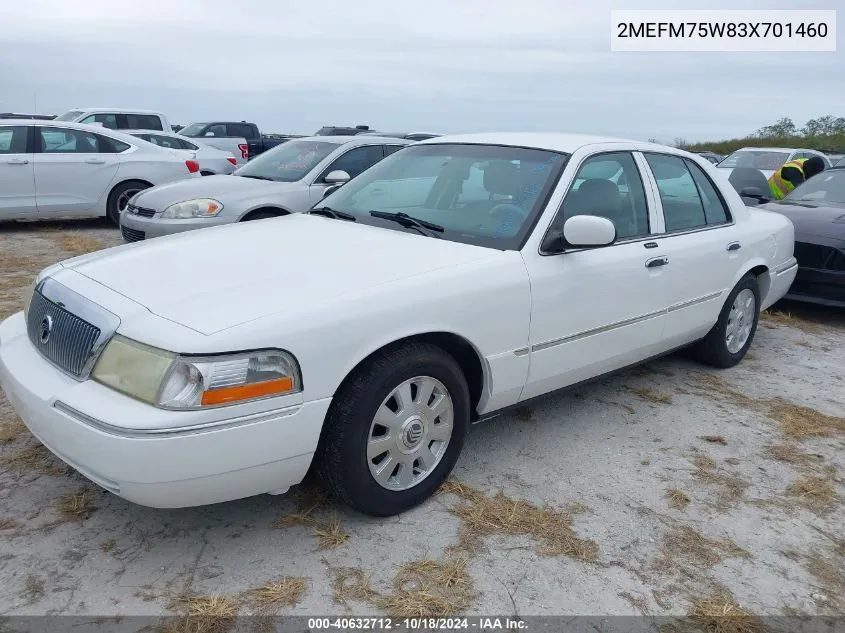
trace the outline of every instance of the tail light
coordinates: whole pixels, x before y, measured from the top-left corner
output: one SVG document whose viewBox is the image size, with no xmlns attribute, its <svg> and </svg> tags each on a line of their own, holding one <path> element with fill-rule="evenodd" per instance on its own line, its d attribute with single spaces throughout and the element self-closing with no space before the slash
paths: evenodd
<svg viewBox="0 0 845 633">
<path fill-rule="evenodd" d="M 192 173 L 197 173 L 200 169 L 198 161 L 192 160 L 186 160 L 185 163 L 189 172 Z"/>
<path fill-rule="evenodd" d="M 237 166 L 237 159 L 233 157 L 227 157 L 227 161 L 231 163 L 232 165 Z"/>
<path fill-rule="evenodd" d="M 242 154 L 242 158 L 245 160 L 248 160 L 249 154 L 249 149 L 248 144 L 238 144 L 238 147 Z"/>
</svg>

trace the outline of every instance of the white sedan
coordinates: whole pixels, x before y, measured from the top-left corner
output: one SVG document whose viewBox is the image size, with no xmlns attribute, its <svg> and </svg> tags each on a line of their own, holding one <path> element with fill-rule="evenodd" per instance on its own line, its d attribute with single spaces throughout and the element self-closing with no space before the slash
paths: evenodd
<svg viewBox="0 0 845 633">
<path fill-rule="evenodd" d="M 30 429 L 51 451 L 99 485 L 131 501 L 156 508 L 193 506 L 288 490 L 313 468 L 340 498 L 364 513 L 390 516 L 419 504 L 437 489 L 455 465 L 470 424 L 528 400 L 689 345 L 703 362 L 722 368 L 738 364 L 752 343 L 760 312 L 785 294 L 796 273 L 793 226 L 783 215 L 746 208 L 734 190 L 716 183 L 715 169 L 706 159 L 671 148 L 640 142 L 557 134 L 485 134 L 441 137 L 404 147 L 329 195 L 312 212 L 203 230 L 110 249 L 55 265 L 38 275 L 27 309 L 0 324 L 0 379 L 12 405 Z M 614 174 L 622 168 L 624 185 L 601 177 L 580 178 L 581 172 Z"/>
<path fill-rule="evenodd" d="M 199 163 L 201 176 L 220 175 L 231 175 L 238 166 L 238 162 L 233 154 L 178 134 L 151 130 L 131 130 L 126 133 L 158 146 L 184 152 Z"/>
<path fill-rule="evenodd" d="M 120 213 L 136 193 L 148 187 L 199 176 L 199 163 L 182 153 L 155 146 L 129 135 L 99 126 L 44 120 L 0 120 L 0 220 L 28 219 L 46 219 L 68 216 L 106 216 L 117 225 Z"/>
</svg>

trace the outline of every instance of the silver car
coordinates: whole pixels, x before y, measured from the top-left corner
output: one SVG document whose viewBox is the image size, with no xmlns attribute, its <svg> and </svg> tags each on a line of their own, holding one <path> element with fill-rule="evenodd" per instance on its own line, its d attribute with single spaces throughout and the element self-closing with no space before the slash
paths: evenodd
<svg viewBox="0 0 845 633">
<path fill-rule="evenodd" d="M 131 242 L 211 226 L 265 218 L 307 211 L 322 199 L 328 187 L 347 182 L 387 156 L 413 142 L 408 140 L 376 137 L 321 136 L 296 139 L 265 152 L 227 176 L 218 175 L 146 189 L 132 199 L 119 219 L 124 241 Z"/>
</svg>

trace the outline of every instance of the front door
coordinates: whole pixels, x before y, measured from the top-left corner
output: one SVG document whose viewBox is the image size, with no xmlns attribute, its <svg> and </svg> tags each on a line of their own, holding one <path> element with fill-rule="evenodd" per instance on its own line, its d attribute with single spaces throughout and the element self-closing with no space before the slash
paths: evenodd
<svg viewBox="0 0 845 633">
<path fill-rule="evenodd" d="M 34 159 L 28 139 L 33 128 L 27 126 L 5 125 L 0 127 L 0 219 L 9 219 L 25 217 L 36 213 L 35 183 L 34 178 Z"/>
<path fill-rule="evenodd" d="M 334 171 L 341 170 L 347 172 L 352 179 L 384 158 L 384 149 L 382 145 L 368 145 L 352 148 L 333 160 L 328 167 L 323 170 L 310 187 L 310 194 L 311 204 L 314 205 L 324 197 L 325 191 L 331 185 L 324 181 L 325 176 Z"/>
<path fill-rule="evenodd" d="M 84 213 L 94 211 L 102 197 L 106 195 L 119 167 L 119 159 L 112 149 L 106 146 L 110 140 L 97 134 L 84 130 L 46 126 L 37 128 L 36 144 L 35 165 L 35 184 L 38 213 L 49 215 L 68 213 Z"/>
<path fill-rule="evenodd" d="M 656 354 L 661 345 L 665 314 L 662 289 L 664 268 L 655 264 L 656 256 L 647 246 L 656 218 L 650 189 L 645 188 L 637 162 L 631 152 L 598 153 L 583 162 L 551 226 L 552 230 L 562 227 L 564 221 L 575 215 L 599 215 L 612 220 L 617 228 L 617 242 L 607 247 L 566 251 L 558 254 L 524 253 L 531 282 L 532 306 L 530 333 L 530 370 L 521 400 L 546 393 L 634 363 Z M 620 168 L 624 176 L 625 188 L 618 186 Z"/>
</svg>

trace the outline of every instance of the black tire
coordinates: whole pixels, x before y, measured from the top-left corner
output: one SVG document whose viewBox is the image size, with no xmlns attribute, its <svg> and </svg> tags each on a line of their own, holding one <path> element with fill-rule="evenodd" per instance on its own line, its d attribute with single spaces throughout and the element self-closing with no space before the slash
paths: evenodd
<svg viewBox="0 0 845 633">
<path fill-rule="evenodd" d="M 729 295 L 721 311 L 717 322 L 705 338 L 693 347 L 691 351 L 694 357 L 701 362 L 719 368 L 728 368 L 734 366 L 740 362 L 747 352 L 752 342 L 757 329 L 759 318 L 760 295 L 757 277 L 752 274 L 748 274 L 736 285 Z M 732 353 L 728 348 L 726 338 L 732 307 L 736 298 L 744 290 L 750 290 L 754 297 L 754 309 L 752 326 L 747 339 L 740 349 Z"/>
<path fill-rule="evenodd" d="M 436 491 L 452 470 L 462 449 L 470 418 L 470 397 L 466 379 L 454 358 L 437 346 L 418 341 L 386 348 L 377 353 L 351 374 L 337 392 L 327 414 L 315 460 L 315 473 L 338 499 L 364 514 L 381 517 L 399 514 L 420 504 Z M 393 390 L 407 380 L 423 376 L 435 378 L 447 389 L 454 409 L 452 434 L 440 460 L 422 480 L 406 490 L 389 490 L 378 483 L 370 471 L 367 455 L 367 445 L 376 411 Z"/>
<path fill-rule="evenodd" d="M 282 214 L 276 212 L 270 211 L 256 211 L 258 212 L 253 212 L 244 217 L 241 221 L 249 221 L 266 219 L 278 217 Z"/>
<path fill-rule="evenodd" d="M 138 192 L 150 187 L 149 184 L 138 181 L 129 181 L 118 184 L 110 193 L 107 200 L 107 217 L 110 222 L 116 226 L 119 226 L 121 209 L 127 195 L 133 192 Z"/>
<path fill-rule="evenodd" d="M 210 176 L 215 175 L 215 173 L 211 171 L 207 171 L 201 171 L 201 176 Z"/>
</svg>

